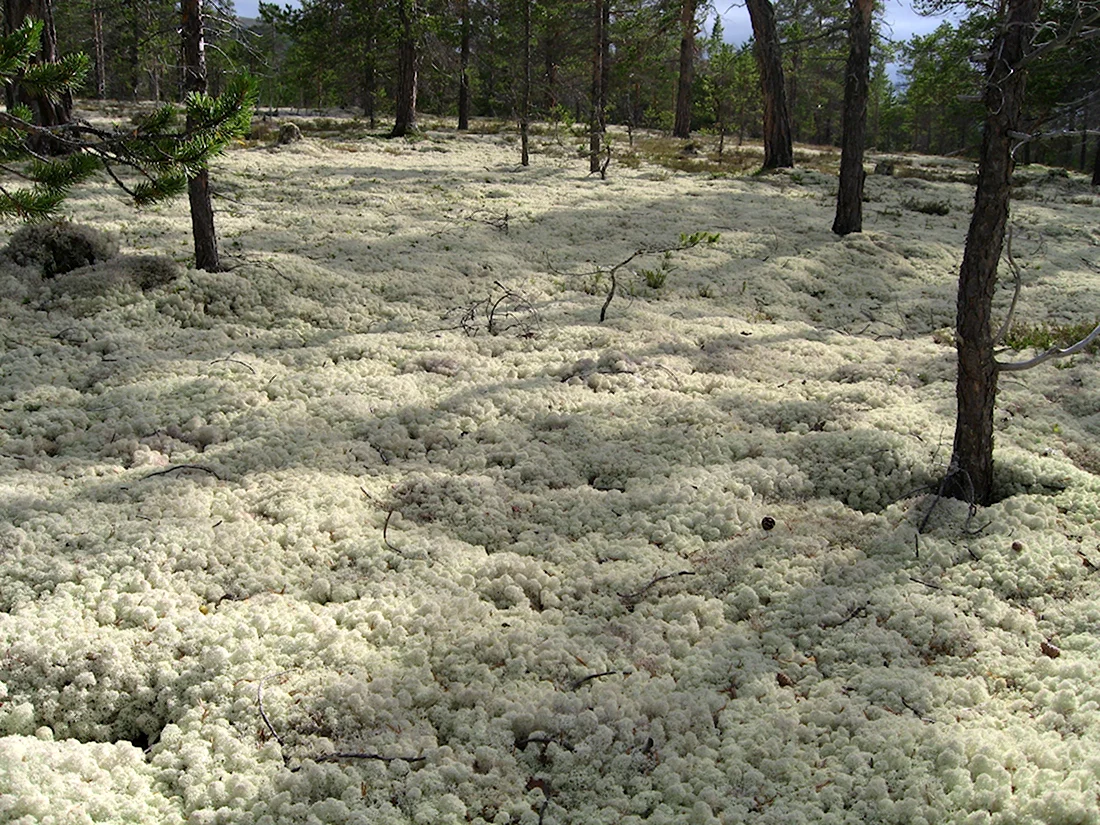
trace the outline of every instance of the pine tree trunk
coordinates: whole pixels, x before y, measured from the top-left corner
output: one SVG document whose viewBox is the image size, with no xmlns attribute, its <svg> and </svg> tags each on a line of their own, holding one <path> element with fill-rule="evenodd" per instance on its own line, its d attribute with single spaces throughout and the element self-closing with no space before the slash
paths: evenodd
<svg viewBox="0 0 1100 825">
<path fill-rule="evenodd" d="M 605 5 L 609 0 L 594 0 L 594 21 L 592 65 L 589 155 L 590 163 L 590 173 L 600 172 L 600 154 L 605 123 L 604 88 L 604 62 L 605 50 L 604 46 L 606 35 L 604 29 Z"/>
<path fill-rule="evenodd" d="M 139 100 L 140 85 L 141 81 L 140 50 L 142 37 L 141 22 L 138 8 L 140 0 L 130 0 L 130 37 L 127 51 L 128 53 L 132 99 L 135 101 Z"/>
<path fill-rule="evenodd" d="M 93 6 L 92 11 L 93 33 L 94 69 L 95 75 L 96 97 L 101 100 L 105 99 L 107 94 L 106 77 L 106 63 L 103 28 L 103 10 L 97 1 Z"/>
<path fill-rule="evenodd" d="M 770 0 L 747 0 L 754 36 L 754 51 L 759 69 L 763 99 L 764 169 L 773 169 L 793 166 L 793 152 L 789 112 L 787 105 L 781 55 L 774 10 Z"/>
<path fill-rule="evenodd" d="M 680 138 L 690 138 L 692 113 L 692 89 L 694 78 L 695 26 L 696 0 L 682 0 L 681 13 L 681 37 L 679 57 L 679 75 L 673 136 Z"/>
<path fill-rule="evenodd" d="M 865 173 L 863 167 L 870 65 L 871 28 L 873 7 L 873 0 L 851 0 L 851 12 L 849 38 L 850 48 L 845 79 L 842 150 L 837 207 L 832 231 L 840 236 L 862 230 L 862 203 Z"/>
<path fill-rule="evenodd" d="M 529 166 L 529 126 L 531 91 L 531 59 L 532 10 L 531 5 L 534 0 L 523 0 L 524 25 L 522 95 L 520 121 L 521 145 L 521 165 L 525 167 Z"/>
<path fill-rule="evenodd" d="M 986 119 L 980 154 L 977 191 L 960 273 L 957 304 L 957 418 L 948 490 L 949 494 L 984 505 L 993 501 L 993 417 L 998 375 L 994 352 L 992 325 L 992 304 L 1009 211 L 1011 179 L 1014 165 L 1011 134 L 1018 128 L 1025 90 L 1025 71 L 1021 66 L 1042 0 L 1009 0 L 1007 19 L 994 42 L 986 69 L 985 92 Z"/>
<path fill-rule="evenodd" d="M 396 100 L 396 115 L 395 124 L 390 134 L 391 138 L 415 134 L 418 129 L 416 114 L 418 79 L 418 56 L 411 4 L 408 0 L 401 0 L 398 6 L 400 27 L 398 50 L 398 82 Z"/>
<path fill-rule="evenodd" d="M 558 71 L 557 55 L 558 43 L 558 37 L 556 29 L 552 27 L 547 33 L 545 37 L 544 68 L 544 77 L 546 93 L 545 102 L 545 109 L 552 114 L 558 108 L 559 102 L 557 95 Z"/>
<path fill-rule="evenodd" d="M 471 33 L 471 28 L 469 16 L 469 0 L 463 0 L 460 11 L 461 17 L 460 69 L 458 105 L 458 130 L 464 131 L 469 129 L 469 101 L 470 85 L 469 72 Z"/>
<path fill-rule="evenodd" d="M 1098 139 L 1093 162 L 1093 170 L 1091 184 L 1093 186 L 1100 186 L 1100 139 Z"/>
<path fill-rule="evenodd" d="M 213 272 L 221 269 L 210 191 L 208 170 L 204 168 L 188 181 L 188 191 L 197 269 Z M 202 0 L 181 0 L 182 20 L 182 47 L 184 62 L 184 88 L 187 93 L 205 93 L 207 86 Z M 187 125 L 188 130 L 193 126 L 189 119 Z"/>
<path fill-rule="evenodd" d="M 363 82 L 361 96 L 363 110 L 371 129 L 376 128 L 376 112 L 377 76 L 373 53 L 373 38 L 371 38 L 371 46 L 368 50 L 365 64 L 363 70 Z"/>
</svg>

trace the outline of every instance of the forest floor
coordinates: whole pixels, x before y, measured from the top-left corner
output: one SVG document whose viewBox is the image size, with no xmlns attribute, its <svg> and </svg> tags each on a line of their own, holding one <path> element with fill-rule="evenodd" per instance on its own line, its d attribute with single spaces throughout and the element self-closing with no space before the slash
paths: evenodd
<svg viewBox="0 0 1100 825">
<path fill-rule="evenodd" d="M 191 230 L 183 201 L 134 212 L 106 183 L 76 192 L 70 217 L 119 236 L 121 256 L 54 279 L 5 260 L 0 276 L 0 821 L 20 823 L 380 823 L 607 823 L 1100 823 L 1100 364 L 1088 354 L 1003 378 L 996 413 L 999 502 L 977 510 L 933 495 L 950 450 L 954 412 L 953 298 L 974 188 L 965 161 L 896 156 L 893 175 L 868 175 L 864 232 L 840 239 L 830 232 L 836 185 L 830 153 L 803 149 L 799 168 L 768 175 L 726 174 L 684 151 L 680 170 L 650 162 L 619 133 L 606 181 L 590 175 L 568 130 L 544 129 L 526 170 L 511 132 L 460 135 L 440 127 L 411 142 L 340 132 L 276 148 L 260 140 L 228 152 L 211 169 L 227 272 L 212 274 L 162 262 L 160 278 L 144 278 L 150 254 L 187 261 Z M 1100 196 L 1082 176 L 1036 167 L 1021 169 L 1013 207 L 1013 254 L 1023 278 L 1016 346 L 1100 321 Z M 673 255 L 641 255 L 615 272 L 619 290 L 599 323 L 613 268 L 640 249 L 669 248 L 696 231 L 721 237 Z M 996 301 L 1002 314 L 1013 294 L 1007 279 Z"/>
</svg>

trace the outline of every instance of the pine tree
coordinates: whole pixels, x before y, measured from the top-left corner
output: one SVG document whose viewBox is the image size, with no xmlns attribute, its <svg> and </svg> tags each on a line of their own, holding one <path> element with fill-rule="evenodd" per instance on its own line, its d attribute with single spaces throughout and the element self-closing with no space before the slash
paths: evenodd
<svg viewBox="0 0 1100 825">
<path fill-rule="evenodd" d="M 139 205 L 176 196 L 187 190 L 187 182 L 235 139 L 249 131 L 256 93 L 254 83 L 246 77 L 230 82 L 221 97 L 195 93 L 185 99 L 186 126 L 181 126 L 178 110 L 172 105 L 164 105 L 128 128 L 103 129 L 78 120 L 54 126 L 37 124 L 30 107 L 17 105 L 0 114 L 0 217 L 8 216 L 31 221 L 54 217 L 73 188 L 102 170 Z M 10 34 L 0 37 L 0 83 L 17 85 L 56 99 L 80 86 L 92 63 L 83 55 L 70 55 L 53 62 L 33 63 L 32 58 L 40 51 L 42 22 L 30 20 Z M 53 150 L 48 156 L 32 148 L 46 141 Z"/>
</svg>

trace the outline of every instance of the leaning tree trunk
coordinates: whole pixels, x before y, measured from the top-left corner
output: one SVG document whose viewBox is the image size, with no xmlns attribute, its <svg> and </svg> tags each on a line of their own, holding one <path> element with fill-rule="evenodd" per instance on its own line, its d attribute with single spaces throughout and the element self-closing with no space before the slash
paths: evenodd
<svg viewBox="0 0 1100 825">
<path fill-rule="evenodd" d="M 679 75 L 673 135 L 679 138 L 689 138 L 691 130 L 692 110 L 692 89 L 694 78 L 696 0 L 682 0 L 681 13 L 681 37 L 679 57 Z"/>
<path fill-rule="evenodd" d="M 998 369 L 995 359 L 992 326 L 992 304 L 1009 211 L 1011 177 L 1013 172 L 1012 135 L 1017 129 L 1025 93 L 1025 71 L 1022 65 L 1042 0 L 1009 0 L 1007 18 L 994 42 L 986 68 L 984 98 L 986 117 L 980 156 L 976 197 L 960 272 L 957 306 L 957 418 L 948 490 L 953 496 L 981 504 L 990 504 L 993 494 L 993 425 Z"/>
<path fill-rule="evenodd" d="M 849 43 L 850 47 L 845 80 L 842 151 L 837 206 L 832 231 L 840 236 L 862 230 L 862 203 L 865 174 L 863 166 L 870 66 L 871 31 L 873 0 L 851 0 Z"/>
<path fill-rule="evenodd" d="M 774 9 L 770 0 L 747 0 L 754 36 L 754 51 L 759 69 L 763 99 L 764 169 L 772 169 L 793 166 L 793 152 L 789 112 L 787 107 L 780 46 L 777 30 Z"/>
<path fill-rule="evenodd" d="M 219 271 L 221 267 L 211 199 L 208 170 L 204 167 L 188 180 L 188 191 L 197 269 L 211 272 Z M 205 93 L 207 86 L 202 0 L 182 0 L 182 47 L 184 67 L 184 88 L 186 93 Z M 186 127 L 189 131 L 194 126 L 189 117 Z"/>
<path fill-rule="evenodd" d="M 398 48 L 398 75 L 395 124 L 390 134 L 391 137 L 401 137 L 416 133 L 418 129 L 416 110 L 418 83 L 418 55 L 412 5 L 408 0 L 401 0 L 398 5 L 400 29 Z"/>
</svg>

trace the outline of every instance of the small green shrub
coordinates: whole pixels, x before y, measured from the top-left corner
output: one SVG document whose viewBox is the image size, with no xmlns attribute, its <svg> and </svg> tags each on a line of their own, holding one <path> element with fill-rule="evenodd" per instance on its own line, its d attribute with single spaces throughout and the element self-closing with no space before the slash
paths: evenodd
<svg viewBox="0 0 1100 825">
<path fill-rule="evenodd" d="M 1085 338 L 1097 325 L 1093 322 L 1084 322 L 1069 324 L 1054 324 L 1046 323 L 1032 324 L 1017 322 L 1010 327 L 1005 336 L 1004 344 L 1015 351 L 1031 349 L 1045 351 L 1054 348 L 1066 348 Z M 1100 341 L 1095 341 L 1084 350 L 1094 354 L 1100 351 Z"/>
<path fill-rule="evenodd" d="M 662 288 L 667 281 L 668 276 L 672 271 L 675 268 L 672 263 L 672 251 L 665 251 L 659 264 L 653 268 L 641 268 L 636 272 L 644 281 L 647 287 L 654 290 Z"/>
<path fill-rule="evenodd" d="M 950 205 L 945 201 L 939 201 L 910 199 L 902 202 L 902 206 L 910 210 L 929 215 L 944 216 L 950 214 Z"/>
</svg>

